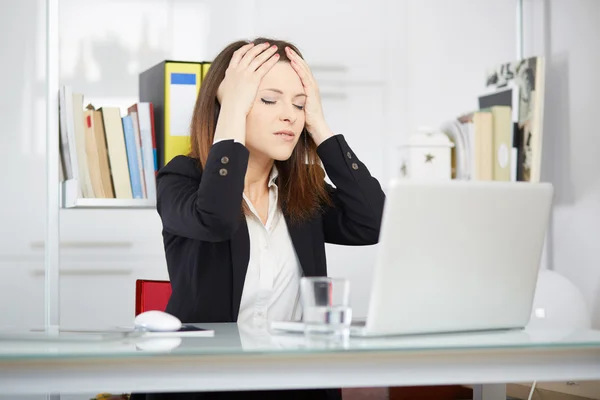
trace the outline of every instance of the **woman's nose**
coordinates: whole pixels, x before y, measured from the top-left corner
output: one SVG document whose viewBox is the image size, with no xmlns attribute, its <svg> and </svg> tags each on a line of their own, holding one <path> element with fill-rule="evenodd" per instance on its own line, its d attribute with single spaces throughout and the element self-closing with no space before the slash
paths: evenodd
<svg viewBox="0 0 600 400">
<path fill-rule="evenodd" d="M 296 118 L 293 105 L 283 105 L 282 108 L 280 115 L 280 119 L 287 122 L 291 123 L 295 122 Z"/>
</svg>

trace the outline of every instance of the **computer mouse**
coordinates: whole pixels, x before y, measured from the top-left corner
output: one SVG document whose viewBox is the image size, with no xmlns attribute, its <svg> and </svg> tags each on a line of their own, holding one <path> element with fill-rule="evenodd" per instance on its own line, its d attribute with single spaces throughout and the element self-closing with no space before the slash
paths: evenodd
<svg viewBox="0 0 600 400">
<path fill-rule="evenodd" d="M 151 310 L 139 314 L 134 320 L 134 327 L 139 330 L 154 332 L 170 332 L 179 330 L 183 323 L 176 317 L 166 312 L 155 310 Z"/>
</svg>

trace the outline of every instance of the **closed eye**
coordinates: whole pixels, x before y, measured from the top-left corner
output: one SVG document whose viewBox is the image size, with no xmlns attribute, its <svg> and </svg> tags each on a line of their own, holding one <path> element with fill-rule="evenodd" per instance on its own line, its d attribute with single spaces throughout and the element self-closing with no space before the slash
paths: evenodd
<svg viewBox="0 0 600 400">
<path fill-rule="evenodd" d="M 264 104 L 268 105 L 272 105 L 276 103 L 276 101 L 272 101 L 261 98 L 261 100 Z M 304 106 L 294 105 L 297 109 L 302 110 L 304 109 Z"/>
</svg>

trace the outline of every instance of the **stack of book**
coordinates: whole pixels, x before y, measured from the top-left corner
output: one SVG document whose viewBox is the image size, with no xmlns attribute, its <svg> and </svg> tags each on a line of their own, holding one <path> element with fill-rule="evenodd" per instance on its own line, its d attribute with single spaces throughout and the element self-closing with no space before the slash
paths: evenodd
<svg viewBox="0 0 600 400">
<path fill-rule="evenodd" d="M 63 189 L 64 204 L 71 203 L 76 199 L 147 199 L 154 205 L 156 201 L 156 176 L 159 170 L 175 156 L 188 153 L 190 145 L 189 127 L 201 82 L 210 66 L 209 62 L 186 62 L 164 61 L 139 74 L 139 101 L 129 106 L 124 116 L 120 108 L 112 105 L 104 105 L 98 108 L 91 104 L 85 105 L 83 94 L 74 92 L 70 86 L 65 85 L 60 88 L 59 99 L 60 141 L 60 172 Z"/>
<path fill-rule="evenodd" d="M 60 143 L 62 180 L 76 183 L 77 197 L 84 198 L 151 199 L 156 197 L 155 175 L 157 170 L 157 164 L 155 159 L 156 139 L 156 131 L 154 125 L 154 112 L 152 103 L 138 102 L 129 107 L 127 115 L 122 116 L 120 108 L 113 106 L 104 106 L 97 109 L 91 104 L 84 108 L 84 96 L 80 93 L 74 93 L 70 86 L 62 86 L 60 90 Z"/>
<path fill-rule="evenodd" d="M 442 130 L 448 135 L 455 145 L 453 152 L 453 177 L 457 179 L 515 181 L 539 182 L 541 169 L 545 73 L 545 61 L 543 57 L 533 57 L 498 65 L 486 71 L 485 92 L 478 96 L 478 108 L 442 125 Z"/>
</svg>

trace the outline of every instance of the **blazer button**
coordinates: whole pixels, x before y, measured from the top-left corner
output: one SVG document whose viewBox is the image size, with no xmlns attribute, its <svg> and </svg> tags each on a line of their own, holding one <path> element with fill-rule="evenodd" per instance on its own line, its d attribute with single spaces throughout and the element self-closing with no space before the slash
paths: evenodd
<svg viewBox="0 0 600 400">
<path fill-rule="evenodd" d="M 223 164 L 227 164 L 229 162 L 229 158 L 226 156 L 225 156 L 221 158 L 221 163 Z"/>
<path fill-rule="evenodd" d="M 220 175 L 222 176 L 226 176 L 228 172 L 227 169 L 223 168 L 219 170 Z"/>
<path fill-rule="evenodd" d="M 346 154 L 349 159 L 353 158 L 352 157 L 351 152 L 348 151 Z"/>
<path fill-rule="evenodd" d="M 356 163 L 352 163 L 352 168 L 355 170 L 359 169 L 358 168 L 358 164 Z"/>
</svg>

